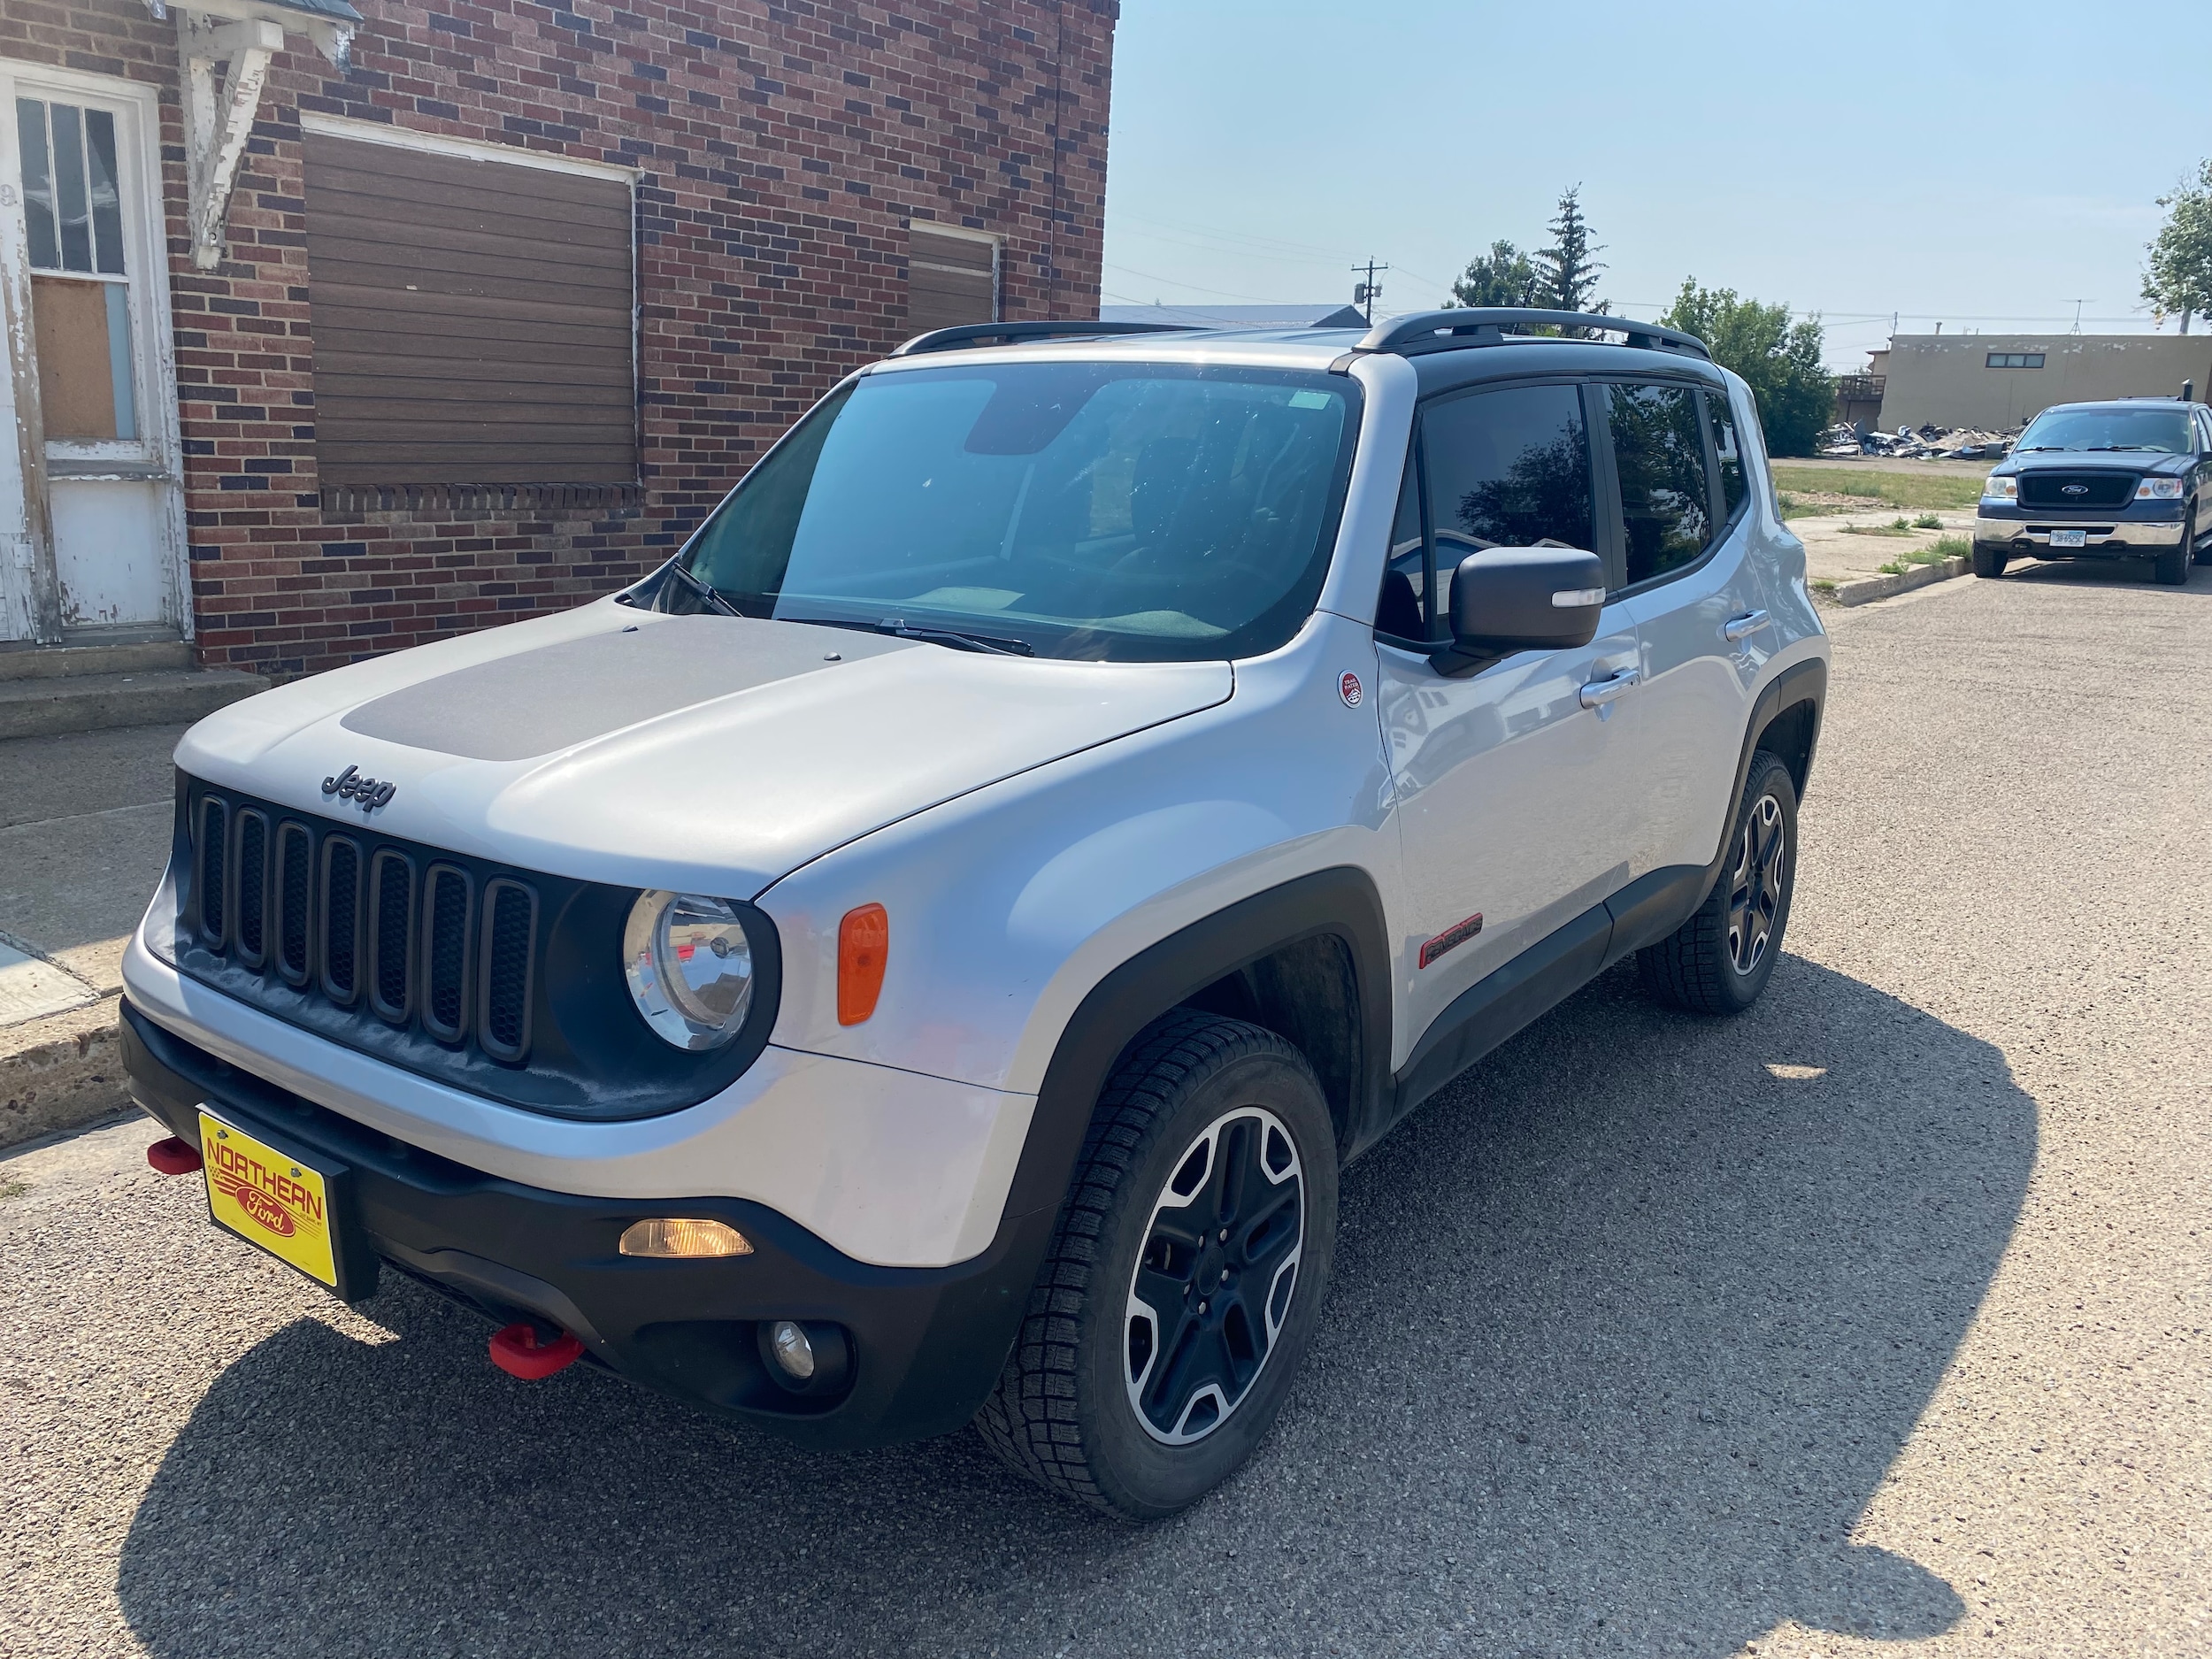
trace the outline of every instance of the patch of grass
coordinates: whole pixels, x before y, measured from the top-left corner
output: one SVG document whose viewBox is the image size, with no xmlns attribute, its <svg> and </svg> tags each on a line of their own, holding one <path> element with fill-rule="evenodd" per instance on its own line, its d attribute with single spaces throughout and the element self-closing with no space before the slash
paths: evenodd
<svg viewBox="0 0 2212 1659">
<path fill-rule="evenodd" d="M 1904 552 L 1878 568 L 1884 574 L 1901 574 L 1916 566 L 1938 564 L 1955 557 L 1966 557 L 1970 551 L 1970 543 L 1963 536 L 1951 535 L 1941 538 L 1929 546 Z"/>
<path fill-rule="evenodd" d="M 1820 578 L 1810 580 L 1809 586 L 1815 592 L 1832 596 L 1837 592 L 1838 583 L 1832 579 Z"/>
<path fill-rule="evenodd" d="M 12 1176 L 0 1176 L 0 1202 L 19 1196 L 29 1190 L 27 1184 Z"/>
<path fill-rule="evenodd" d="M 1804 466 L 1776 463 L 1772 469 L 1778 492 L 1786 491 L 1795 495 L 1828 495 L 1862 498 L 1870 503 L 1917 511 L 1971 508 L 1980 498 L 1981 480 L 1949 474 Z"/>
<path fill-rule="evenodd" d="M 1908 535 L 1913 534 L 1913 526 L 1901 515 L 1886 526 L 1847 526 L 1841 527 L 1841 533 L 1860 535 L 1891 536 Z"/>
<path fill-rule="evenodd" d="M 1939 529 L 1943 527 L 1942 521 L 1939 516 L 1934 513 L 1923 513 L 1913 519 L 1913 527 L 1922 529 Z"/>
</svg>

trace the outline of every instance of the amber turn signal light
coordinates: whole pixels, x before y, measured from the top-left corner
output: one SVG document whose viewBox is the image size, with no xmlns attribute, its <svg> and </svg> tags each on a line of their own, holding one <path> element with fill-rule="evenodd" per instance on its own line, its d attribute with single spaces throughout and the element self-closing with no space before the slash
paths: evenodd
<svg viewBox="0 0 2212 1659">
<path fill-rule="evenodd" d="M 851 1025 L 866 1021 L 873 1013 L 882 987 L 887 954 L 888 934 L 887 915 L 882 904 L 870 903 L 848 911 L 841 920 L 839 933 L 837 1005 L 840 1025 Z"/>
<path fill-rule="evenodd" d="M 628 1226 L 618 1240 L 618 1253 L 626 1256 L 669 1258 L 722 1257 L 753 1254 L 753 1245 L 744 1235 L 726 1224 L 713 1219 L 670 1217 L 640 1220 Z"/>
</svg>

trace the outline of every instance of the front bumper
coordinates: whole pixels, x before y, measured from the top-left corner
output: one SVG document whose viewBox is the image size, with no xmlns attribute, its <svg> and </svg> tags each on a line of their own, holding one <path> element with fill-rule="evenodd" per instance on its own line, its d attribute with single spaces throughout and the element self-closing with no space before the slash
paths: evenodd
<svg viewBox="0 0 2212 1659">
<path fill-rule="evenodd" d="M 887 1268 L 850 1258 L 775 1210 L 742 1199 L 595 1198 L 534 1188 L 460 1164 L 308 1102 L 167 1032 L 125 1000 L 121 1025 L 131 1091 L 137 1102 L 179 1137 L 197 1145 L 197 1107 L 205 1101 L 249 1133 L 264 1133 L 349 1168 L 344 1225 L 356 1229 L 379 1260 L 505 1324 L 524 1317 L 570 1330 L 584 1342 L 586 1359 L 640 1384 L 822 1448 L 866 1447 L 951 1432 L 971 1418 L 999 1377 L 1056 1220 L 1052 1209 L 1006 1219 L 986 1251 L 949 1268 Z M 835 1323 L 850 1333 L 854 1376 L 842 1395 L 815 1399 L 786 1392 L 758 1356 L 757 1326 L 777 1317 Z M 754 1243 L 753 1256 L 699 1262 L 622 1257 L 616 1240 L 632 1221 L 664 1214 L 723 1219 Z"/>
<path fill-rule="evenodd" d="M 2050 557 L 2053 530 L 2085 532 L 2083 547 L 2059 549 L 2062 557 L 2132 557 L 2175 548 L 2182 540 L 2181 502 L 2131 503 L 2100 512 L 2010 506 L 1996 508 L 1985 501 L 1978 509 L 1974 531 L 1975 543 L 2012 552 Z"/>
</svg>

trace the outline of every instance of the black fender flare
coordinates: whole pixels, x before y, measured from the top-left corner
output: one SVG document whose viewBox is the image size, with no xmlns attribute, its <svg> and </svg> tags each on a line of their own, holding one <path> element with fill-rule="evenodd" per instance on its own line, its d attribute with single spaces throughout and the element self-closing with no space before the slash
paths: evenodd
<svg viewBox="0 0 2212 1659">
<path fill-rule="evenodd" d="M 1342 1114 L 1340 1146 L 1356 1140 L 1386 1107 L 1390 1089 L 1392 951 L 1381 899 L 1371 875 L 1355 866 L 1334 866 L 1296 878 L 1235 902 L 1159 940 L 1110 972 L 1087 995 L 1064 1028 L 1046 1071 L 1006 1204 L 1006 1221 L 1058 1208 L 1065 1196 L 1097 1097 L 1124 1050 L 1146 1026 L 1219 979 L 1302 941 L 1328 936 L 1341 941 L 1352 972 L 1359 1021 L 1356 1094 Z"/>
</svg>

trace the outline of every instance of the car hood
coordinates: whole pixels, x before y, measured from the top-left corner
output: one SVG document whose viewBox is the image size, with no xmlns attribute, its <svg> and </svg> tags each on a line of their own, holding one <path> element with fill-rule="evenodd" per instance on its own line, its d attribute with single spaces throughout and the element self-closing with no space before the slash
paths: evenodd
<svg viewBox="0 0 2212 1659">
<path fill-rule="evenodd" d="M 179 766 L 197 778 L 303 811 L 363 821 L 386 834 L 579 879 L 751 896 L 810 858 L 898 819 L 1032 767 L 1225 701 L 1234 687 L 1228 663 L 1104 664 L 1023 659 L 806 624 L 709 616 L 668 617 L 607 603 L 337 670 L 236 703 L 195 726 L 176 751 Z M 386 785 L 365 808 L 333 792 L 348 771 Z"/>
<path fill-rule="evenodd" d="M 2134 472 L 2167 472 L 2187 470 L 2193 457 L 2162 451 L 2104 451 L 2051 450 L 2011 454 L 1993 472 L 1998 475 L 2016 475 L 2028 471 L 2047 470 L 2085 471 L 2108 470 Z"/>
</svg>

